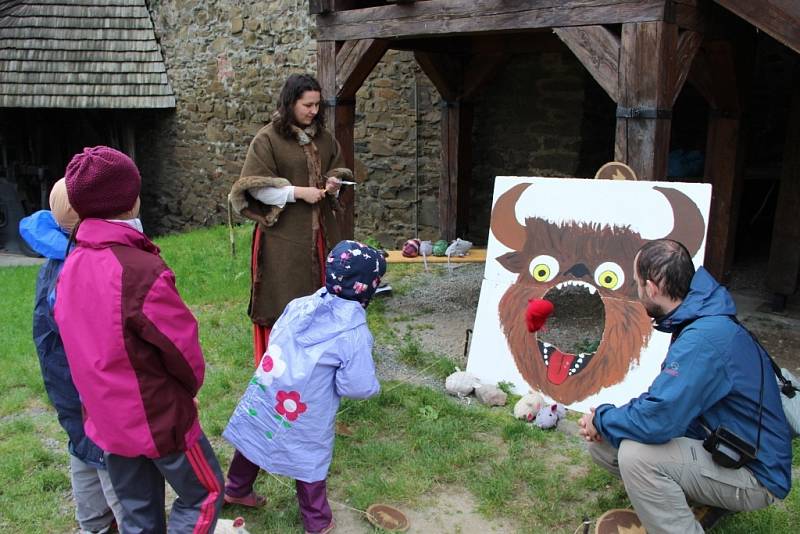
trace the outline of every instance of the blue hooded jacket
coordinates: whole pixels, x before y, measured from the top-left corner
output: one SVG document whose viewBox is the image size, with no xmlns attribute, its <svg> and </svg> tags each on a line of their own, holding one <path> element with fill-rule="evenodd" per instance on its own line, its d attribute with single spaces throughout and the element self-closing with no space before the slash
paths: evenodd
<svg viewBox="0 0 800 534">
<path fill-rule="evenodd" d="M 620 407 L 605 404 L 598 407 L 593 420 L 596 430 L 615 448 L 624 438 L 647 444 L 661 444 L 679 436 L 703 440 L 707 434 L 699 423 L 701 418 L 711 430 L 722 426 L 755 445 L 757 441 L 758 427 L 759 395 L 763 386 L 763 402 L 759 445 L 756 459 L 745 466 L 776 498 L 784 499 L 791 487 L 791 433 L 782 408 L 775 376 L 767 355 L 746 330 L 734 321 L 736 307 L 728 291 L 717 283 L 704 268 L 700 267 L 693 277 L 688 295 L 678 307 L 658 322 L 656 329 L 669 333 L 680 332 L 670 347 L 659 374 L 645 393 Z"/>
<path fill-rule="evenodd" d="M 33 318 L 33 335 L 46 391 L 58 415 L 59 422 L 69 436 L 69 452 L 87 464 L 97 468 L 105 469 L 103 451 L 87 437 L 84 430 L 81 400 L 72 379 L 62 341 L 53 315 L 52 294 L 59 274 L 63 265 L 68 241 L 68 237 L 57 224 L 50 210 L 41 210 L 21 220 L 19 224 L 20 234 L 29 246 L 49 259 L 42 266 L 37 277 Z"/>
</svg>

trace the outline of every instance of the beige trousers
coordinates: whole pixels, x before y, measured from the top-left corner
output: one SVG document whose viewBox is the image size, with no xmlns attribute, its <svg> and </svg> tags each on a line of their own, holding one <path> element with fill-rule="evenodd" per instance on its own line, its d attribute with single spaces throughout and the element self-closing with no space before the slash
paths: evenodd
<svg viewBox="0 0 800 534">
<path fill-rule="evenodd" d="M 776 500 L 769 491 L 761 485 L 752 473 L 746 468 L 732 469 L 722 467 L 713 462 L 710 454 L 703 447 L 701 441 L 687 438 L 677 438 L 660 445 L 649 445 L 623 439 L 618 450 L 605 442 L 590 444 L 589 451 L 594 461 L 622 480 L 632 504 L 648 534 L 672 533 L 687 534 L 702 533 L 703 529 L 695 519 L 689 503 L 714 506 L 734 511 L 748 511 L 767 507 Z"/>
</svg>

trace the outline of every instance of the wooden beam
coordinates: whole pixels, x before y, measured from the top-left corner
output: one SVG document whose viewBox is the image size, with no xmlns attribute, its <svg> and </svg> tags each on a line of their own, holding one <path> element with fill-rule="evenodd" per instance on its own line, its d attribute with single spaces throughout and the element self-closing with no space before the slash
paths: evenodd
<svg viewBox="0 0 800 534">
<path fill-rule="evenodd" d="M 439 219 L 442 238 L 449 241 L 464 236 L 468 228 L 469 214 L 471 170 L 471 141 L 473 109 L 471 104 L 459 102 L 443 102 L 441 116 L 442 150 L 442 171 L 439 190 Z"/>
<path fill-rule="evenodd" d="M 556 28 L 554 32 L 569 48 L 614 102 L 619 101 L 619 70 L 620 39 L 602 25 Z"/>
<path fill-rule="evenodd" d="M 767 287 L 785 301 L 785 297 L 795 294 L 798 286 L 798 274 L 800 274 L 800 218 L 797 213 L 800 202 L 800 142 L 800 91 L 794 90 L 787 125 L 777 205 L 774 220 L 767 275 Z M 792 86 L 796 87 L 800 80 L 800 68 L 795 66 Z"/>
<path fill-rule="evenodd" d="M 704 32 L 707 24 L 707 5 L 698 6 L 698 0 L 672 0 L 673 20 L 680 28 L 698 32 Z"/>
<path fill-rule="evenodd" d="M 336 56 L 336 77 L 337 97 L 347 99 L 354 98 L 356 93 L 366 79 L 383 56 L 388 47 L 388 43 L 384 40 L 365 39 L 367 40 L 349 41 L 343 43 Z"/>
<path fill-rule="evenodd" d="M 673 106 L 689 74 L 696 54 L 702 42 L 703 38 L 702 34 L 687 29 L 678 36 L 677 55 L 677 72 L 674 78 L 674 84 L 672 90 L 672 95 L 671 104 Z"/>
<path fill-rule="evenodd" d="M 708 65 L 708 60 L 705 51 L 701 48 L 695 56 L 688 75 L 687 80 L 700 94 L 706 101 L 711 108 L 715 107 L 713 90 L 711 77 Z"/>
<path fill-rule="evenodd" d="M 715 2 L 742 18 L 757 28 L 763 31 L 796 52 L 800 54 L 800 3 L 795 0 L 715 0 Z"/>
<path fill-rule="evenodd" d="M 733 257 L 738 213 L 738 201 L 742 185 L 741 158 L 738 149 L 740 142 L 740 96 L 735 64 L 733 47 L 729 42 L 719 42 L 706 43 L 714 103 L 710 111 L 707 137 L 704 181 L 712 184 L 712 195 L 707 236 L 704 266 L 721 282 L 727 282 Z"/>
<path fill-rule="evenodd" d="M 336 11 L 342 11 L 372 7 L 382 4 L 384 0 L 309 0 L 309 14 L 316 15 L 328 13 Z"/>
<path fill-rule="evenodd" d="M 439 36 L 468 33 L 484 33 L 558 27 L 657 21 L 666 20 L 668 2 L 661 0 L 485 0 L 478 2 L 471 0 L 430 0 L 411 4 L 391 5 L 322 14 L 317 16 L 318 40 L 342 40 L 380 38 Z"/>
<path fill-rule="evenodd" d="M 339 143 L 345 162 L 345 166 L 352 170 L 354 169 L 354 136 L 355 114 L 355 99 L 339 99 L 336 81 L 337 77 L 337 43 L 330 41 L 317 41 L 317 52 L 318 80 L 322 88 L 322 96 L 326 103 L 325 110 L 326 125 Z M 344 238 L 354 238 L 354 188 L 347 187 L 343 188 L 338 200 L 345 211 L 340 220 L 340 230 Z"/>
<path fill-rule="evenodd" d="M 443 100 L 453 102 L 457 100 L 460 95 L 464 69 L 463 60 L 458 56 L 447 54 L 430 53 L 419 51 L 414 51 L 414 57 L 420 67 L 436 88 Z"/>
<path fill-rule="evenodd" d="M 623 24 L 619 71 L 619 93 L 615 147 L 615 159 L 629 165 L 641 180 L 664 180 L 666 176 L 671 121 L 672 93 L 676 66 L 677 26 L 671 23 L 657 22 Z"/>
</svg>

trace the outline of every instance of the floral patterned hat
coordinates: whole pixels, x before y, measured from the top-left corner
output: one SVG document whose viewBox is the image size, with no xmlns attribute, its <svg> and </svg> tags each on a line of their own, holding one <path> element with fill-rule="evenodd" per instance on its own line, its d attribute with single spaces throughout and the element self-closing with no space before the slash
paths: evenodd
<svg viewBox="0 0 800 534">
<path fill-rule="evenodd" d="M 326 289 L 332 294 L 345 299 L 358 301 L 365 309 L 374 294 L 386 270 L 386 262 L 383 256 L 377 250 L 357 241 L 344 240 L 338 243 L 327 257 L 326 276 Z"/>
</svg>

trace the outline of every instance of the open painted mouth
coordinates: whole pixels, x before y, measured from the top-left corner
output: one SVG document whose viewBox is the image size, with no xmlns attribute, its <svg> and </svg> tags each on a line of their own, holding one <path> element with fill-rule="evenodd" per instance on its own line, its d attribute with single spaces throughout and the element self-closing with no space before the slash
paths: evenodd
<svg viewBox="0 0 800 534">
<path fill-rule="evenodd" d="M 542 297 L 554 303 L 554 312 L 548 321 L 546 328 L 537 334 L 537 343 L 543 362 L 547 368 L 547 380 L 556 385 L 562 384 L 569 378 L 578 374 L 587 367 L 595 355 L 601 341 L 605 323 L 604 307 L 596 287 L 586 282 L 571 280 L 557 284 Z"/>
</svg>

